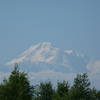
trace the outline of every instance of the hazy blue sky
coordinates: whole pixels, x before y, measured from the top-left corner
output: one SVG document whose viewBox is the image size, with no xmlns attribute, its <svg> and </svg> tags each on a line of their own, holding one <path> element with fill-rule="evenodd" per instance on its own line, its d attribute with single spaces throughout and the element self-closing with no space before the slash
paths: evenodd
<svg viewBox="0 0 100 100">
<path fill-rule="evenodd" d="M 51 42 L 55 46 L 62 49 L 62 50 L 67 49 L 72 49 L 81 52 L 85 53 L 91 57 L 92 58 L 96 59 L 100 59 L 100 0 L 0 0 L 0 64 L 14 57 L 32 45 L 36 44 L 40 42 L 47 41 Z"/>
</svg>

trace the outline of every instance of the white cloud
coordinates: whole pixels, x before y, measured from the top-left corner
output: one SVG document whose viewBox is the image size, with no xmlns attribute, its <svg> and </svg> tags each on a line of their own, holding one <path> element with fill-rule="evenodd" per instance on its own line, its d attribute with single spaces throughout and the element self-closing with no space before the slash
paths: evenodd
<svg viewBox="0 0 100 100">
<path fill-rule="evenodd" d="M 89 78 L 91 81 L 91 85 L 99 89 L 100 89 L 100 60 L 94 60 L 96 61 L 91 61 L 87 66 Z"/>
<path fill-rule="evenodd" d="M 73 52 L 73 50 L 65 50 L 64 53 L 68 54 L 72 54 Z"/>
<path fill-rule="evenodd" d="M 95 74 L 100 74 L 100 60 L 98 60 L 90 62 L 87 66 L 87 68 L 89 72 L 89 73 L 94 75 Z"/>
<path fill-rule="evenodd" d="M 58 72 L 51 70 L 45 70 L 47 71 L 35 72 L 29 72 L 29 76 L 31 81 L 34 83 L 38 83 L 42 81 L 46 81 L 49 80 L 53 82 L 54 83 L 55 83 L 59 80 L 60 81 L 66 80 L 67 81 L 72 81 L 74 78 L 76 74 L 74 73 L 66 73 Z"/>
</svg>

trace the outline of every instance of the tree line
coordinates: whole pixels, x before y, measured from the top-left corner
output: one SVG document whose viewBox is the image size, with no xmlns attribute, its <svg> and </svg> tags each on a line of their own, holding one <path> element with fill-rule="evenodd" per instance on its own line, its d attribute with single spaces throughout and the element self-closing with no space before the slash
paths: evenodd
<svg viewBox="0 0 100 100">
<path fill-rule="evenodd" d="M 46 82 L 42 82 L 39 84 L 35 85 L 31 85 L 29 80 L 28 77 L 27 73 L 23 72 L 20 72 L 20 71 L 18 67 L 19 66 L 15 66 L 15 67 L 11 73 L 8 79 L 4 79 L 2 83 L 0 85 L 0 100 L 100 100 L 100 91 L 94 88 L 90 88 L 91 86 L 91 84 L 86 73 L 80 74 L 78 74 L 74 79 L 72 87 L 67 81 L 63 81 L 63 82 L 58 81 L 56 86 L 55 89 L 50 81 Z"/>
</svg>

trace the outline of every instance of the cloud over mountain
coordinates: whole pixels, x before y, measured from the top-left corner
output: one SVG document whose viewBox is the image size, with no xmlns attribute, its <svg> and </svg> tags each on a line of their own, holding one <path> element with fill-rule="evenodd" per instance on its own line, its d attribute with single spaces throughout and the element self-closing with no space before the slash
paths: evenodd
<svg viewBox="0 0 100 100">
<path fill-rule="evenodd" d="M 96 74 L 100 74 L 100 60 L 94 60 L 96 61 L 91 61 L 87 66 L 87 68 L 92 75 Z"/>
</svg>

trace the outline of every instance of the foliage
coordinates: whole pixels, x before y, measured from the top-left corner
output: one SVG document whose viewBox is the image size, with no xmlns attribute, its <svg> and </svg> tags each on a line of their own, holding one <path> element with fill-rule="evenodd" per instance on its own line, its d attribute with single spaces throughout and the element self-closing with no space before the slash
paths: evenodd
<svg viewBox="0 0 100 100">
<path fill-rule="evenodd" d="M 8 79 L 5 79 L 0 85 L 0 100 L 100 100 L 100 91 L 95 89 L 96 88 L 90 88 L 90 82 L 86 73 L 80 74 L 77 75 L 74 79 L 73 85 L 71 86 L 65 81 L 61 82 L 57 82 L 57 85 L 54 89 L 52 84 L 49 80 L 49 82 L 41 82 L 40 84 L 32 86 L 29 81 L 27 75 L 28 74 L 24 72 L 20 72 L 18 66 L 16 65 L 14 69 L 11 73 L 11 74 Z"/>
<path fill-rule="evenodd" d="M 23 72 L 19 72 L 19 70 L 17 66 L 16 65 L 13 71 L 12 71 L 10 76 L 8 80 L 4 80 L 4 81 L 0 86 L 0 100 L 32 100 L 33 92 L 33 87 L 31 86 L 27 77 L 27 74 Z"/>
<path fill-rule="evenodd" d="M 44 83 L 40 83 L 40 96 L 41 100 L 52 100 L 53 91 L 51 82 L 46 82 Z"/>
<path fill-rule="evenodd" d="M 62 97 L 63 97 L 67 95 L 69 90 L 69 87 L 68 82 L 64 81 L 62 83 L 60 82 L 57 83 L 57 91 L 61 98 Z"/>
<path fill-rule="evenodd" d="M 78 100 L 83 99 L 88 100 L 86 99 L 90 100 L 90 83 L 88 77 L 86 73 L 78 75 L 77 76 L 74 80 L 74 83 L 71 90 L 72 92 L 72 99 L 74 100 Z"/>
</svg>

